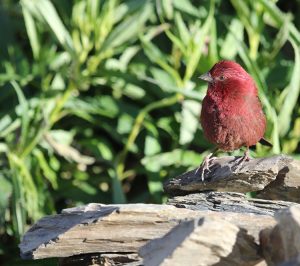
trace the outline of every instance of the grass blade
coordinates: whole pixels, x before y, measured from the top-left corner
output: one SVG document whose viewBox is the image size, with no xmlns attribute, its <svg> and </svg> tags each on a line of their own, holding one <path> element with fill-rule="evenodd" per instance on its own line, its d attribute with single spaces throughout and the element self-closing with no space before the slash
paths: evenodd
<svg viewBox="0 0 300 266">
<path fill-rule="evenodd" d="M 180 131 L 180 135 L 179 142 L 181 145 L 185 145 L 189 143 L 193 140 L 194 136 L 199 124 L 200 110 L 200 104 L 198 101 L 190 100 L 185 100 L 182 104 L 181 120 Z"/>
<path fill-rule="evenodd" d="M 26 28 L 29 39 L 33 54 L 34 58 L 37 59 L 39 58 L 40 49 L 40 45 L 37 31 L 35 23 L 33 18 L 29 11 L 22 5 L 22 9 L 25 23 Z"/>
<path fill-rule="evenodd" d="M 21 132 L 20 143 L 20 147 L 24 147 L 25 144 L 27 140 L 29 128 L 29 124 L 30 120 L 28 103 L 19 85 L 16 81 L 12 81 L 11 84 L 15 90 L 18 98 L 21 109 Z"/>
<path fill-rule="evenodd" d="M 292 39 L 290 39 L 292 45 L 294 49 L 295 57 L 295 63 L 293 72 L 292 77 L 287 89 L 288 89 L 288 93 L 285 99 L 282 107 L 280 111 L 278 119 L 279 129 L 280 135 L 283 136 L 287 133 L 290 127 L 292 115 L 294 109 L 298 101 L 300 90 L 300 74 L 299 76 L 300 70 L 300 49 Z"/>
<path fill-rule="evenodd" d="M 60 43 L 70 54 L 74 54 L 74 48 L 71 36 L 65 27 L 53 5 L 49 0 L 32 0 L 34 1 L 28 0 L 23 0 L 22 4 L 26 7 L 27 5 L 31 6 L 33 5 L 34 6 L 36 10 L 38 10 L 40 16 L 47 24 L 52 31 L 54 35 Z"/>
</svg>

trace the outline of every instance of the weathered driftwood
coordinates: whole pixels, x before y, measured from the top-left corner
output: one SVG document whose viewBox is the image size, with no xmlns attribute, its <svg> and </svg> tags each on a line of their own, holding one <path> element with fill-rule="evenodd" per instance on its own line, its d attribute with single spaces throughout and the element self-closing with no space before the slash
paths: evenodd
<svg viewBox="0 0 300 266">
<path fill-rule="evenodd" d="M 279 199 L 300 202 L 300 162 L 283 155 L 269 158 L 253 159 L 239 167 L 235 157 L 225 157 L 215 160 L 210 172 L 206 174 L 204 183 L 199 175 L 195 175 L 195 169 L 165 183 L 165 190 L 174 197 L 169 199 L 168 205 L 140 204 L 111 205 L 93 204 L 65 210 L 60 214 L 42 218 L 26 233 L 20 245 L 21 257 L 37 259 L 55 257 L 61 258 L 60 265 L 121 265 L 134 266 L 143 264 L 152 265 L 159 261 L 161 265 L 201 265 L 198 261 L 193 264 L 191 259 L 196 256 L 209 265 L 264 265 L 263 255 L 270 265 L 283 262 L 282 257 L 286 258 L 292 263 L 298 259 L 294 257 L 300 249 L 297 244 L 291 251 L 287 249 L 292 241 L 300 244 L 300 205 L 293 202 L 274 200 Z M 290 211 L 277 216 L 278 226 L 273 216 L 274 212 L 290 207 Z M 242 192 L 257 191 L 258 199 L 249 199 Z M 280 242 L 278 247 L 273 243 L 276 239 Z M 284 221 L 284 215 L 288 220 Z"/>
<path fill-rule="evenodd" d="M 164 234 L 179 222 L 174 219 L 181 219 L 171 206 L 151 205 L 140 204 L 132 205 L 112 205 L 90 204 L 89 205 L 77 208 L 67 209 L 61 214 L 45 217 L 38 221 L 25 235 L 20 245 L 22 258 L 31 257 L 35 259 L 39 258 L 54 257 L 66 257 L 78 254 L 93 253 L 111 253 L 118 252 L 131 253 L 137 252 L 138 248 L 148 240 Z M 186 216 L 192 211 L 184 210 Z M 170 222 L 170 215 L 174 220 Z"/>
<path fill-rule="evenodd" d="M 193 210 L 209 210 L 221 212 L 254 213 L 252 214 L 269 215 L 273 215 L 275 211 L 277 211 L 294 205 L 298 205 L 297 203 L 285 201 L 266 200 L 262 199 L 250 198 L 243 193 L 231 192 L 217 192 L 211 191 L 204 193 L 198 193 L 190 194 L 182 196 L 176 196 L 169 198 L 167 204 L 173 205 L 180 208 L 185 208 Z"/>
<path fill-rule="evenodd" d="M 200 173 L 197 169 L 187 172 L 173 179 L 169 180 L 164 184 L 164 188 L 167 193 L 171 195 L 182 195 L 204 191 L 217 191 L 240 192 L 242 193 L 255 191 L 259 191 L 258 197 L 268 199 L 282 199 L 296 202 L 300 202 L 300 161 L 284 155 L 280 155 L 267 158 L 253 159 L 245 162 L 241 165 L 238 164 L 240 157 L 220 157 L 213 161 L 210 167 L 210 172 L 205 171 L 205 178 L 203 182 Z"/>
<path fill-rule="evenodd" d="M 157 239 L 151 241 L 140 249 L 139 253 L 143 260 L 144 266 L 151 266 L 155 265 L 168 266 L 196 265 L 200 266 L 215 265 L 229 266 L 242 265 L 247 266 L 254 265 L 263 260 L 259 253 L 259 247 L 255 242 L 253 237 L 248 235 L 246 231 L 220 218 L 203 218 L 181 223 L 174 228 L 167 234 L 161 238 Z"/>
<path fill-rule="evenodd" d="M 59 265 L 62 266 L 97 266 L 101 265 L 106 266 L 118 265 L 127 266 L 138 266 L 142 265 L 142 258 L 137 255 L 139 254 L 133 253 L 122 253 L 118 254 L 114 253 L 105 253 L 101 254 L 100 253 L 96 254 L 85 254 L 68 257 L 59 259 Z"/>
<path fill-rule="evenodd" d="M 226 221 L 214 218 L 203 218 L 199 220 L 184 222 L 178 225 L 161 238 L 150 241 L 140 249 L 139 253 L 143 259 L 144 265 L 161 265 L 165 266 L 194 265 L 218 265 L 222 266 L 231 265 L 255 265 L 266 262 L 270 266 L 300 266 L 300 204 L 278 211 L 275 215 L 277 223 L 274 227 L 263 229 L 260 234 L 260 239 L 259 246 L 255 244 L 255 240 L 243 230 Z"/>
<path fill-rule="evenodd" d="M 66 210 L 61 214 L 45 217 L 38 221 L 25 235 L 20 245 L 21 257 L 36 259 L 54 257 L 66 257 L 80 254 L 97 253 L 137 253 L 138 249 L 150 240 L 161 237 L 177 225 L 184 220 L 206 217 L 218 217 L 245 229 L 257 240 L 260 229 L 275 225 L 275 219 L 271 216 L 243 213 L 204 211 L 195 211 L 183 208 L 177 208 L 173 206 L 165 205 L 138 204 L 116 205 L 90 204 L 83 207 Z"/>
<path fill-rule="evenodd" d="M 278 223 L 274 228 L 270 228 L 262 230 L 260 234 L 260 240 L 262 253 L 270 266 L 282 264 L 283 265 L 300 265 L 300 206 L 298 205 L 281 211 L 276 213 L 275 217 Z"/>
</svg>

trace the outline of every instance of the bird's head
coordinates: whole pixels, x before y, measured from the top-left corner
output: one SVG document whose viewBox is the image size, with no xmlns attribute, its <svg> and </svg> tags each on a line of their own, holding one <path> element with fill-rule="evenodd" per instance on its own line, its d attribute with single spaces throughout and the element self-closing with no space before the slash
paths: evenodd
<svg viewBox="0 0 300 266">
<path fill-rule="evenodd" d="M 234 92 L 254 93 L 258 93 L 254 82 L 251 76 L 236 62 L 227 60 L 223 60 L 215 64 L 210 71 L 200 76 L 199 78 L 209 83 L 209 90 L 217 92 L 220 91 L 225 92 L 236 91 Z"/>
</svg>

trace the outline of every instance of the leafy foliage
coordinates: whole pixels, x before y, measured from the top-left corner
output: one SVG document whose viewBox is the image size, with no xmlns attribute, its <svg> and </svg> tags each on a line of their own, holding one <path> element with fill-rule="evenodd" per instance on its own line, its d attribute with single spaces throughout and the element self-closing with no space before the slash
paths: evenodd
<svg viewBox="0 0 300 266">
<path fill-rule="evenodd" d="M 125 1 L 77 0 L 70 1 L 44 0 L 7 0 L 0 3 L 0 20 L 3 30 L 0 42 L 0 84 L 1 88 L 0 127 L 0 226 L 2 236 L 18 239 L 33 222 L 44 215 L 54 213 L 63 208 L 90 202 L 116 203 L 133 202 L 163 202 L 162 185 L 164 180 L 199 164 L 212 146 L 204 139 L 198 119 L 206 86 L 196 78 L 201 73 L 206 72 L 217 60 L 228 59 L 239 61 L 255 77 L 268 120 L 268 130 L 265 136 L 274 143 L 273 151 L 258 145 L 253 156 L 284 152 L 299 158 L 300 126 L 300 107 L 298 101 L 300 89 L 300 33 L 296 26 L 299 21 L 278 7 L 285 8 L 285 3 L 268 0 L 225 1 L 215 0 L 198 1 L 186 0 L 177 1 L 165 0 L 150 1 L 130 0 Z M 294 15 L 300 8 L 300 2 L 295 0 Z M 0 245 L 0 251 L 4 252 L 5 246 Z"/>
</svg>

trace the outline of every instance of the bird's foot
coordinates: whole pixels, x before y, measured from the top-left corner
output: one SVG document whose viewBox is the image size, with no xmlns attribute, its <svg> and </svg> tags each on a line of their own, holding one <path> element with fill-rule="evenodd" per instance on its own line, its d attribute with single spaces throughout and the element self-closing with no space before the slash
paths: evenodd
<svg viewBox="0 0 300 266">
<path fill-rule="evenodd" d="M 202 181 L 204 181 L 204 177 L 205 171 L 206 171 L 210 172 L 210 168 L 209 170 L 210 165 L 216 158 L 217 157 L 212 157 L 213 153 L 211 153 L 207 155 L 204 159 L 201 164 L 197 169 L 195 173 L 196 176 L 200 170 L 201 172 L 201 177 Z"/>
<path fill-rule="evenodd" d="M 235 172 L 239 171 L 245 162 L 250 161 L 251 158 L 249 153 L 249 149 L 247 149 L 244 154 L 241 158 L 237 159 L 236 164 L 235 163 L 236 167 Z"/>
</svg>

